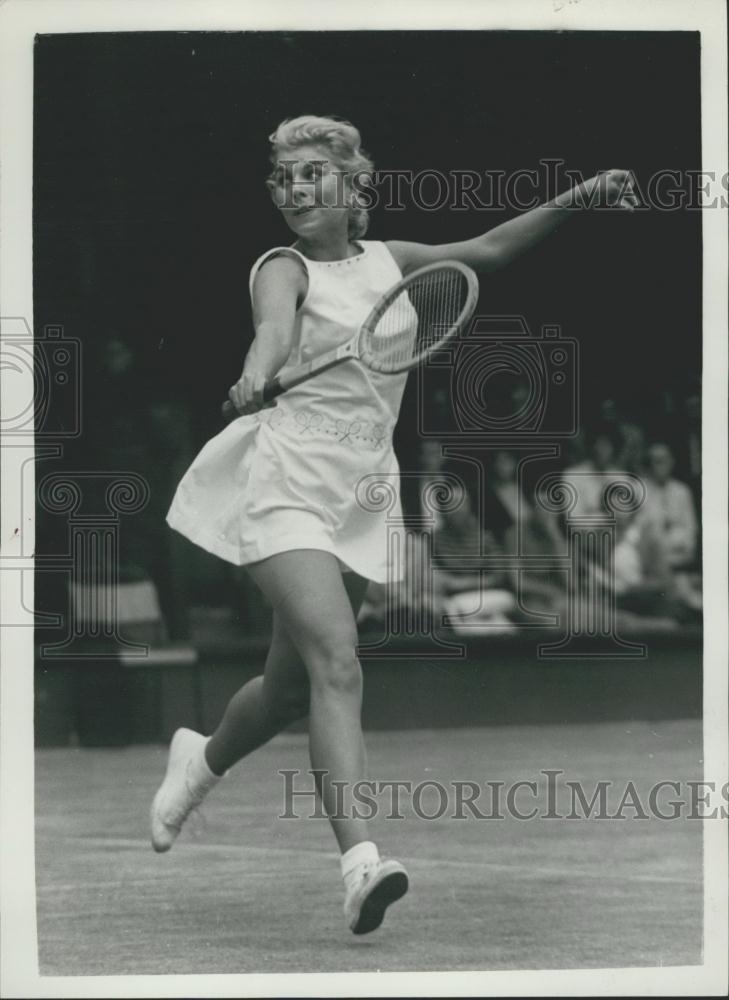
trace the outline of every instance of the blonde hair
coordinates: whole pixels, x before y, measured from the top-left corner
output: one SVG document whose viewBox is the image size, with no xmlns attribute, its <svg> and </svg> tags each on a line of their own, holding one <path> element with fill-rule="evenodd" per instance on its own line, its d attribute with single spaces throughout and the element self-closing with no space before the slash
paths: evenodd
<svg viewBox="0 0 729 1000">
<path fill-rule="evenodd" d="M 371 176 L 375 165 L 361 146 L 361 137 L 357 128 L 348 121 L 332 117 L 305 115 L 292 119 L 285 119 L 269 137 L 271 144 L 271 162 L 275 166 L 282 150 L 292 150 L 304 145 L 315 145 L 323 147 L 330 155 L 336 167 L 344 172 L 354 197 L 349 207 L 348 236 L 355 239 L 364 235 L 368 227 L 367 209 L 360 204 L 357 195 L 371 183 Z"/>
</svg>

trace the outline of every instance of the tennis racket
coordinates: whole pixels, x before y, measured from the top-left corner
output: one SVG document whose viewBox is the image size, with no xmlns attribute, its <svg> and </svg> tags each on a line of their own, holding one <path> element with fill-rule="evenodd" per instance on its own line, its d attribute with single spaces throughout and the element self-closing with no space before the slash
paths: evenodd
<svg viewBox="0 0 729 1000">
<path fill-rule="evenodd" d="M 458 334 L 473 315 L 478 297 L 478 282 L 474 271 L 460 262 L 446 261 L 428 265 L 413 272 L 400 281 L 380 298 L 355 336 L 345 343 L 268 381 L 263 390 L 263 401 L 269 402 L 281 394 L 332 367 L 354 359 L 374 371 L 385 374 L 399 374 L 413 369 Z M 223 416 L 228 421 L 239 415 L 232 402 L 228 399 L 222 406 Z"/>
</svg>

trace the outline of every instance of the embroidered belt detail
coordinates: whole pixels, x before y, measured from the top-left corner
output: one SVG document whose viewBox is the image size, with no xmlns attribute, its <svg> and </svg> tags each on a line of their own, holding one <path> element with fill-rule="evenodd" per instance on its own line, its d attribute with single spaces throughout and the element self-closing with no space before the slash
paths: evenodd
<svg viewBox="0 0 729 1000">
<path fill-rule="evenodd" d="M 328 437 L 340 443 L 363 446 L 376 450 L 390 447 L 394 424 L 377 423 L 356 418 L 352 419 L 334 419 L 314 410 L 308 409 L 299 410 L 294 413 L 272 408 L 258 412 L 254 415 L 260 423 L 264 423 L 273 429 L 285 428 L 303 437 L 315 436 L 320 437 Z"/>
</svg>

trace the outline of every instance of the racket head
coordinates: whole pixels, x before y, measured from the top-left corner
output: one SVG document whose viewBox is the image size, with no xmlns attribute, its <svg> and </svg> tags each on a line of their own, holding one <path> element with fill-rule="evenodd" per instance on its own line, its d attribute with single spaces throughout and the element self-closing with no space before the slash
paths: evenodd
<svg viewBox="0 0 729 1000">
<path fill-rule="evenodd" d="M 472 269 L 457 261 L 443 261 L 427 265 L 412 272 L 400 281 L 379 300 L 361 328 L 358 344 L 358 353 L 361 361 L 371 369 L 380 373 L 394 374 L 411 370 L 459 333 L 472 316 L 478 299 L 478 279 Z"/>
</svg>

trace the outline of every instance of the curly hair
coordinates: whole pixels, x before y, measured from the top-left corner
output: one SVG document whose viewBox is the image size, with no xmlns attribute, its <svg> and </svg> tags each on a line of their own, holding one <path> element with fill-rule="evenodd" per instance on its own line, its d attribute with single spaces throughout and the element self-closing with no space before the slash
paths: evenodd
<svg viewBox="0 0 729 1000">
<path fill-rule="evenodd" d="M 344 172 L 354 195 L 349 208 L 348 236 L 355 239 L 364 235 L 368 227 L 367 209 L 361 204 L 357 196 L 370 183 L 375 164 L 361 146 L 361 137 L 357 128 L 348 121 L 332 117 L 304 116 L 284 120 L 269 137 L 271 144 L 271 161 L 274 167 L 282 151 L 295 149 L 304 145 L 318 145 L 329 153 L 336 168 Z"/>
</svg>

